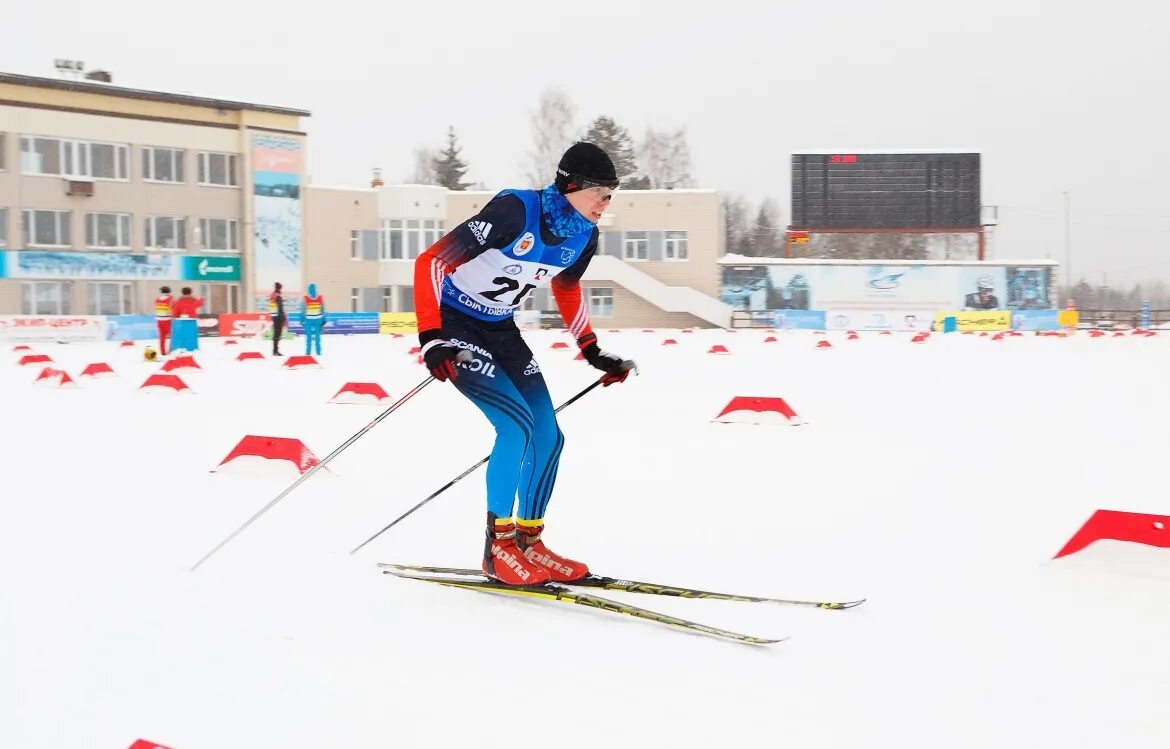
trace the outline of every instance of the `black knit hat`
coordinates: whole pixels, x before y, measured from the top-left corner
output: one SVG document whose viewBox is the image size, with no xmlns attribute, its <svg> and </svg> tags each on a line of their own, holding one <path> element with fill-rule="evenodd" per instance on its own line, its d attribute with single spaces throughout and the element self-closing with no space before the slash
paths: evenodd
<svg viewBox="0 0 1170 749">
<path fill-rule="evenodd" d="M 585 142 L 577 142 L 568 149 L 562 157 L 558 166 L 555 184 L 560 193 L 564 194 L 594 186 L 602 186 L 615 189 L 620 185 L 613 162 L 603 149 L 591 143 Z"/>
</svg>

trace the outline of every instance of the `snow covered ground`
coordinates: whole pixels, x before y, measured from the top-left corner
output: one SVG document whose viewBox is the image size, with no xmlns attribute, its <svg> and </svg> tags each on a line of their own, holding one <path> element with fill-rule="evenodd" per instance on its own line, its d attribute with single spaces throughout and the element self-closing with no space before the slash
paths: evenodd
<svg viewBox="0 0 1170 749">
<path fill-rule="evenodd" d="M 1170 733 L 1163 711 L 1170 688 L 1170 582 L 1046 563 L 1096 508 L 1170 514 L 1164 486 L 1170 338 L 989 338 L 935 335 L 919 346 L 903 335 L 828 336 L 835 348 L 816 351 L 812 333 L 784 332 L 767 344 L 764 331 L 602 332 L 602 347 L 636 359 L 642 373 L 621 386 L 595 390 L 561 414 L 567 442 L 546 536 L 551 546 L 610 575 L 784 597 L 869 597 L 865 606 L 841 612 L 606 594 L 719 626 L 792 639 L 766 649 L 728 643 L 587 609 L 442 588 L 378 574 L 378 560 L 474 566 L 481 551 L 483 472 L 474 473 L 354 557 L 348 550 L 488 453 L 491 429 L 447 384 L 432 383 L 195 572 L 189 566 L 296 478 L 290 467 L 258 475 L 210 472 L 244 434 L 298 437 L 323 458 L 383 408 L 325 403 L 346 380 L 380 382 L 395 399 L 425 378 L 406 338 L 326 336 L 322 370 L 283 372 L 273 360 L 238 364 L 236 352 L 261 346 L 204 339 L 189 396 L 150 395 L 135 389 L 156 366 L 113 344 L 38 345 L 75 376 L 87 362 L 108 361 L 119 376 L 66 391 L 33 386 L 34 368 L 16 367 L 10 345 L 0 352 L 0 457 L 0 747 L 125 749 L 138 737 L 179 749 L 546 745 L 558 746 L 1062 747 L 1166 747 Z M 552 331 L 528 334 L 558 404 L 591 383 L 595 372 L 550 344 L 568 337 Z M 711 420 L 734 395 L 781 396 L 808 422 L 800 427 L 713 424 Z M 704 353 L 714 342 L 728 346 L 727 357 Z"/>
</svg>

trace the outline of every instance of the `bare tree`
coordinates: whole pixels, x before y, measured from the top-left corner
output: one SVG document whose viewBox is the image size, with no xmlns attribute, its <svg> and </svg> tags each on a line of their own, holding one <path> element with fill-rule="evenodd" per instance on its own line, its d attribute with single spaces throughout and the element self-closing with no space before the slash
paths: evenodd
<svg viewBox="0 0 1170 749">
<path fill-rule="evenodd" d="M 760 206 L 748 240 L 748 245 L 751 249 L 749 254 L 762 257 L 779 257 L 784 255 L 784 232 L 779 205 L 774 198 L 765 198 Z"/>
<path fill-rule="evenodd" d="M 725 195 L 723 199 L 725 226 L 725 252 L 731 254 L 751 255 L 748 239 L 751 230 L 750 219 L 751 206 L 743 195 Z"/>
<path fill-rule="evenodd" d="M 541 94 L 537 109 L 530 114 L 530 123 L 533 139 L 533 143 L 525 173 L 531 187 L 541 188 L 553 181 L 556 167 L 562 155 L 573 142 L 575 110 L 567 95 L 559 89 L 549 88 Z"/>
<path fill-rule="evenodd" d="M 684 127 L 674 132 L 658 131 L 648 128 L 640 148 L 639 161 L 651 189 L 665 189 L 682 188 L 691 186 L 691 164 L 690 151 Z"/>
<path fill-rule="evenodd" d="M 414 152 L 414 169 L 405 181 L 410 184 L 435 185 L 439 184 L 435 168 L 435 161 L 439 154 L 435 149 L 423 148 L 416 148 Z"/>
</svg>

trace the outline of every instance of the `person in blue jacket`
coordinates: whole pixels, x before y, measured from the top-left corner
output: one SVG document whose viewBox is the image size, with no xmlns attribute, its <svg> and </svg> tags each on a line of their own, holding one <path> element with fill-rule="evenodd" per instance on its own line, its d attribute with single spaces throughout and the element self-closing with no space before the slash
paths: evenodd
<svg viewBox="0 0 1170 749">
<path fill-rule="evenodd" d="M 318 293 L 315 283 L 309 283 L 303 303 L 301 319 L 304 328 L 305 342 L 305 355 L 311 355 L 315 344 L 316 354 L 321 356 L 321 342 L 322 330 L 326 321 L 326 311 L 323 296 Z"/>
</svg>

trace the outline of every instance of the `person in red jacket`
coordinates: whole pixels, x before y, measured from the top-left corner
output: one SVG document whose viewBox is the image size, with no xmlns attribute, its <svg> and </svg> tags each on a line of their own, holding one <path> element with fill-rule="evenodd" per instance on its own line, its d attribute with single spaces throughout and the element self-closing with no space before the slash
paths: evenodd
<svg viewBox="0 0 1170 749">
<path fill-rule="evenodd" d="M 177 318 L 194 318 L 198 316 L 198 311 L 204 304 L 204 299 L 192 296 L 192 289 L 185 286 L 182 290 L 182 296 L 173 305 L 173 315 Z"/>
<path fill-rule="evenodd" d="M 154 309 L 159 335 L 159 353 L 164 357 L 167 352 L 167 340 L 171 334 L 171 323 L 173 312 L 174 298 L 170 295 L 170 286 L 161 286 L 159 295 L 154 301 Z"/>
<path fill-rule="evenodd" d="M 193 319 L 197 317 L 199 309 L 203 306 L 204 302 L 202 298 L 194 297 L 189 287 L 184 287 L 180 298 L 173 303 L 174 318 L 179 319 Z M 197 351 L 197 324 L 184 324 L 182 337 L 177 327 L 172 341 L 174 350 L 181 348 L 188 351 Z"/>
</svg>

